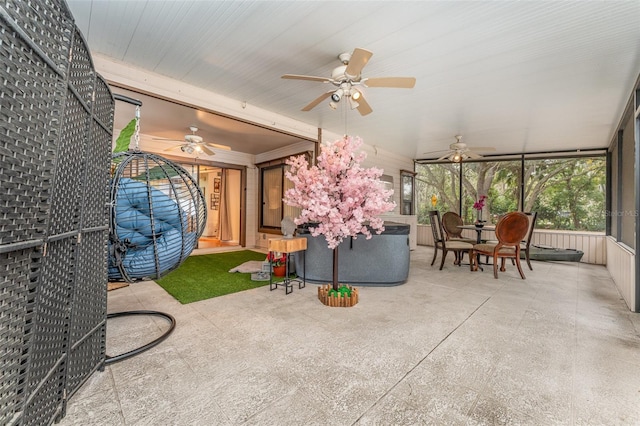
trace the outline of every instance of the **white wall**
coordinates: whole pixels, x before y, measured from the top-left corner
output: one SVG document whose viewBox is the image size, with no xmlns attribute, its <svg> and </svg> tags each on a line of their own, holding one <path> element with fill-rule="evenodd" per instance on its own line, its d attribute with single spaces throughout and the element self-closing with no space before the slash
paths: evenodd
<svg viewBox="0 0 640 426">
<path fill-rule="evenodd" d="M 246 247 L 258 247 L 258 211 L 258 179 L 259 175 L 257 167 L 253 166 L 246 170 L 247 177 L 246 200 Z"/>
<path fill-rule="evenodd" d="M 606 237 L 606 243 L 608 256 L 607 261 L 607 269 L 622 296 L 630 310 L 634 310 L 636 305 L 635 280 L 635 251 L 619 243 L 613 237 Z"/>
</svg>

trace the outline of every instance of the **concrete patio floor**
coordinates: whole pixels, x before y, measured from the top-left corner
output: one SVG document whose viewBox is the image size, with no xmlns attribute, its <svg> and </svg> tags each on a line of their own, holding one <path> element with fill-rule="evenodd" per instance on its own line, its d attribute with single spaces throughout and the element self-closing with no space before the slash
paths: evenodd
<svg viewBox="0 0 640 426">
<path fill-rule="evenodd" d="M 318 302 L 315 284 L 286 295 L 283 288 L 270 292 L 268 286 L 182 306 L 153 282 L 142 282 L 108 293 L 108 312 L 143 309 L 164 311 L 176 317 L 178 327 L 166 341 L 141 355 L 111 365 L 93 375 L 71 399 L 60 426 L 79 425 L 479 425 L 506 424 L 531 425 L 636 425 L 640 423 L 640 315 L 629 311 L 604 267 L 584 264 L 533 262 L 534 272 L 525 268 L 526 280 L 521 280 L 514 265 L 494 280 L 491 269 L 476 273 L 452 265 L 453 255 L 442 271 L 430 266 L 433 248 L 421 246 L 412 252 L 409 282 L 398 287 L 361 287 L 359 304 L 352 308 L 328 308 Z M 168 326 L 162 318 L 129 317 L 108 320 L 107 354 L 115 355 L 149 341 Z"/>
</svg>

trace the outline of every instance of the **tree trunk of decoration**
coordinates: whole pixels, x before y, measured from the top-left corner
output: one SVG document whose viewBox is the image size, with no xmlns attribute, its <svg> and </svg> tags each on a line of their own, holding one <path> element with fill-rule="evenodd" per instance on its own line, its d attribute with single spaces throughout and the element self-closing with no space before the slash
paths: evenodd
<svg viewBox="0 0 640 426">
<path fill-rule="evenodd" d="M 333 276 L 332 285 L 334 290 L 338 291 L 339 287 L 338 278 L 338 247 L 333 248 Z"/>
</svg>

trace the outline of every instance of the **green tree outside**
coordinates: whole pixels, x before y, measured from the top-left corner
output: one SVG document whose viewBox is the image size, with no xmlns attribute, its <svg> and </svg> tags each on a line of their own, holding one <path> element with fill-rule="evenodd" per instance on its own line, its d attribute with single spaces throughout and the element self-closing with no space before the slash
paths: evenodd
<svg viewBox="0 0 640 426">
<path fill-rule="evenodd" d="M 472 207 L 480 195 L 487 195 L 488 199 L 482 214 L 483 219 L 495 224 L 500 216 L 510 211 L 538 211 L 538 219 L 536 227 L 548 229 L 594 231 L 603 231 L 605 226 L 605 205 L 606 165 L 604 157 L 586 157 L 580 158 L 526 160 L 522 171 L 520 161 L 469 162 L 460 164 L 448 163 L 416 165 L 416 211 L 419 223 L 428 223 L 428 211 L 433 209 L 432 196 L 437 199 L 435 208 L 442 212 L 455 211 L 461 215 L 467 224 L 475 220 L 477 213 Z M 460 196 L 459 189 L 460 167 L 462 167 L 462 212 L 458 212 Z M 524 206 L 520 206 L 520 181 L 521 172 L 524 180 Z"/>
</svg>

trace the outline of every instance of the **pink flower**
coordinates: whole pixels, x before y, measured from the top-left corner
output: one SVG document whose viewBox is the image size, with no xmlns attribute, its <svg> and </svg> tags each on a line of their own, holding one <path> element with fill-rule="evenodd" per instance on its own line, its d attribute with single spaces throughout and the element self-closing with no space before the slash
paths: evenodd
<svg viewBox="0 0 640 426">
<path fill-rule="evenodd" d="M 482 210 L 484 207 L 486 198 L 488 198 L 484 195 L 481 195 L 479 199 L 474 203 L 473 208 L 477 210 Z"/>
<path fill-rule="evenodd" d="M 388 200 L 394 191 L 384 189 L 384 185 L 379 179 L 383 171 L 377 168 L 363 169 L 360 164 L 367 156 L 364 152 L 355 155 L 356 150 L 362 143 L 361 139 L 347 136 L 332 143 L 323 144 L 317 165 L 310 166 L 304 156 L 292 157 L 287 160 L 290 170 L 284 174 L 295 186 L 285 192 L 284 201 L 287 205 L 302 208 L 301 215 L 294 220 L 296 224 L 318 223 L 310 229 L 312 236 L 324 235 L 330 249 L 335 249 L 345 237 L 356 237 L 361 232 L 367 239 L 371 238 L 371 233 L 366 223 L 379 234 L 384 230 L 383 221 L 378 215 L 395 209 L 395 203 Z"/>
</svg>

